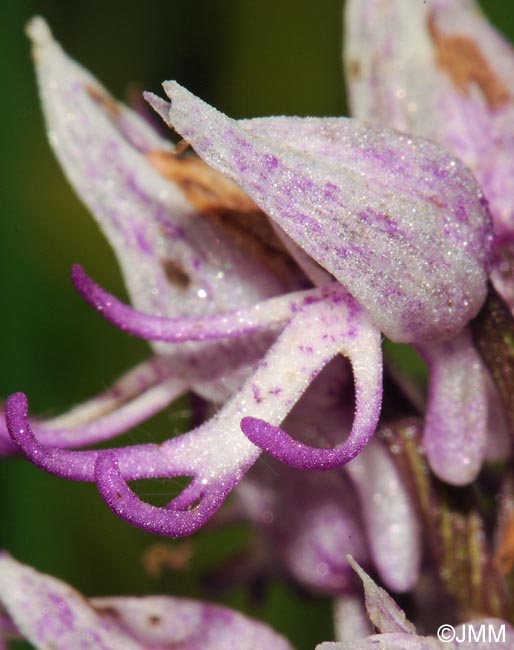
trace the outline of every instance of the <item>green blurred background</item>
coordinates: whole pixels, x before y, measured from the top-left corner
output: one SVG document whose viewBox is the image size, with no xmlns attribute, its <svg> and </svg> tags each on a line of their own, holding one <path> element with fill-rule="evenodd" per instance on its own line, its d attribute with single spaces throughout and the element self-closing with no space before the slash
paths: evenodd
<svg viewBox="0 0 514 650">
<path fill-rule="evenodd" d="M 125 296 L 114 257 L 88 214 L 73 194 L 47 146 L 24 25 L 33 14 L 43 14 L 67 51 L 95 74 L 117 97 L 125 97 L 131 89 L 148 89 L 159 93 L 161 80 L 174 78 L 234 118 L 274 114 L 335 115 L 346 113 L 340 61 L 342 12 L 340 0 L 305 1 L 283 0 L 199 0 L 109 1 L 3 0 L 0 24 L 1 138 L 0 268 L 2 330 L 0 396 L 22 389 L 28 393 L 33 413 L 53 415 L 109 385 L 116 377 L 147 354 L 145 345 L 120 333 L 96 316 L 75 294 L 68 276 L 71 264 L 78 261 L 97 279 L 120 295 Z M 141 559 L 151 546 L 163 542 L 174 548 L 184 543 L 159 539 L 135 530 L 114 518 L 101 501 L 94 486 L 69 483 L 47 475 L 18 459 L 3 461 L 0 473 L 0 545 L 25 562 L 68 581 L 88 595 L 164 593 L 200 595 L 236 606 L 266 620 L 288 636 L 299 650 L 313 648 L 316 642 L 331 638 L 329 601 L 309 598 L 276 579 L 258 601 L 243 587 L 216 593 L 204 586 L 205 572 L 245 548 L 249 535 L 242 527 L 198 533 L 192 541 L 193 556 L 186 572 L 167 570 L 158 579 L 148 574 Z M 175 416 L 169 412 L 137 430 L 131 439 L 148 440 L 187 426 L 187 402 L 182 401 Z M 483 7 L 494 23 L 514 38 L 514 4 L 505 0 L 484 0 Z M 154 489 L 166 493 L 165 484 Z"/>
</svg>

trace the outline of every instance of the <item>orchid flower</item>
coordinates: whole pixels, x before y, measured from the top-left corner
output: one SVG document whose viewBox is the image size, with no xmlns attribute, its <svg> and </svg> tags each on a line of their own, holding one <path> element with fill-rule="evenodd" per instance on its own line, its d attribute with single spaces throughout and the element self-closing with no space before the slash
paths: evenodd
<svg viewBox="0 0 514 650">
<path fill-rule="evenodd" d="M 378 630 L 378 634 L 371 635 L 361 640 L 323 643 L 317 646 L 316 650 L 405 650 L 443 650 L 448 647 L 454 650 L 493 650 L 502 649 L 507 650 L 514 645 L 514 628 L 509 624 L 498 619 L 481 619 L 462 624 L 454 628 L 450 624 L 439 627 L 438 638 L 417 635 L 415 627 L 407 618 L 405 614 L 385 590 L 378 586 L 353 558 L 348 557 L 348 561 L 361 579 L 364 589 L 366 607 L 370 623 Z"/>
<path fill-rule="evenodd" d="M 491 239 L 489 213 L 478 186 L 465 168 L 436 145 L 342 119 L 278 118 L 232 121 L 172 82 L 163 85 L 172 104 L 149 95 L 150 104 L 187 140 L 210 167 L 193 160 L 182 161 L 131 112 L 118 106 L 89 74 L 66 57 L 40 19 L 30 25 L 42 97 L 51 140 L 71 182 L 94 213 L 117 252 L 137 311 L 117 301 L 76 266 L 72 274 L 77 289 L 102 315 L 122 329 L 155 343 L 154 349 L 173 369 L 165 378 L 173 384 L 174 395 L 189 388 L 210 399 L 228 402 L 213 419 L 185 435 L 158 445 L 148 444 L 108 451 L 69 451 L 59 441 L 69 435 L 52 424 L 40 427 L 44 440 L 27 419 L 27 400 L 21 393 L 10 397 L 5 415 L 13 442 L 34 463 L 55 474 L 76 480 L 96 481 L 102 496 L 114 513 L 147 530 L 173 536 L 191 534 L 211 516 L 263 450 L 297 468 L 325 470 L 344 465 L 362 450 L 377 426 L 381 399 L 380 329 L 394 340 L 424 344 L 456 334 L 479 309 L 485 294 Z M 296 441 L 278 427 L 319 371 L 340 352 L 351 360 L 355 384 L 355 416 L 347 439 L 324 449 Z M 226 246 L 210 247 L 207 237 L 219 224 L 219 211 L 261 215 L 257 204 L 296 245 L 325 270 L 321 287 L 307 290 L 305 277 L 282 260 L 281 272 Z M 192 483 L 164 509 L 142 502 L 126 483 L 136 478 L 192 476 Z M 233 179 L 248 195 L 224 178 L 215 177 L 226 197 L 204 204 L 217 171 Z M 91 443 L 95 419 L 76 435 L 73 447 Z M 117 434 L 124 428 L 119 421 L 111 429 L 103 426 L 101 440 Z"/>
<path fill-rule="evenodd" d="M 460 158 L 473 172 L 479 182 L 490 205 L 496 237 L 496 250 L 492 279 L 496 287 L 513 306 L 506 267 L 512 233 L 514 212 L 512 177 L 514 170 L 514 104 L 512 100 L 514 52 L 510 46 L 486 21 L 475 2 L 467 0 L 430 0 L 421 4 L 400 0 L 349 0 L 346 5 L 345 61 L 352 113 L 357 117 L 437 141 Z M 465 330 L 456 339 L 433 347 L 418 347 L 430 367 L 430 399 L 425 430 L 425 449 L 433 470 L 447 482 L 466 483 L 474 478 L 483 458 L 505 435 L 501 432 L 492 440 L 486 410 L 494 411 L 494 397 L 487 370 L 474 348 L 469 331 Z M 461 464 L 461 477 L 454 478 L 460 464 L 455 460 L 460 453 L 468 470 Z"/>
<path fill-rule="evenodd" d="M 23 638 L 31 642 L 36 650 L 52 648 L 56 650 L 84 649 L 127 650 L 144 650 L 175 647 L 187 650 L 257 650 L 266 647 L 276 650 L 292 650 L 288 642 L 265 625 L 222 607 L 169 596 L 138 597 L 108 597 L 87 599 L 62 581 L 41 573 L 15 560 L 5 552 L 0 557 L 0 640 Z"/>
</svg>

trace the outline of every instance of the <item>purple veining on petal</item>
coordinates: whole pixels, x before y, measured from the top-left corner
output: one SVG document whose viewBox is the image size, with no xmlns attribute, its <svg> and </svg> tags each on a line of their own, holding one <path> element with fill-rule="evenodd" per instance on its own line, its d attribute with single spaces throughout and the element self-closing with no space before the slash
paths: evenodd
<svg viewBox="0 0 514 650">
<path fill-rule="evenodd" d="M 40 649 L 71 650 L 147 650 L 151 648 L 180 648 L 184 650 L 226 650 L 231 647 L 240 650 L 255 650 L 262 648 L 277 650 L 293 650 L 287 641 L 264 624 L 226 608 L 188 599 L 165 596 L 143 597 L 107 597 L 87 599 L 65 583 L 55 578 L 38 572 L 3 553 L 0 557 L 0 606 L 4 607 L 15 622 L 22 636 Z"/>
<path fill-rule="evenodd" d="M 455 485 L 462 485 L 472 482 L 479 472 L 486 453 L 489 399 L 486 378 L 488 372 L 473 344 L 470 331 L 467 327 L 456 337 L 448 341 L 427 344 L 418 348 L 429 366 L 429 396 L 423 438 L 423 445 L 431 468 L 441 479 Z"/>
<path fill-rule="evenodd" d="M 94 648 L 100 650 L 112 650 L 112 648 L 123 648 L 127 650 L 142 650 L 142 646 L 114 626 L 110 621 L 101 619 L 85 599 L 70 587 L 58 580 L 38 573 L 32 569 L 17 562 L 4 552 L 0 557 L 0 602 L 7 610 L 23 637 L 31 642 L 37 648 Z"/>
<path fill-rule="evenodd" d="M 145 598 L 127 597 L 107 597 L 91 599 L 91 603 L 100 615 L 110 619 L 146 647 L 175 647 L 184 650 L 259 650 L 266 647 L 275 650 L 292 650 L 288 642 L 265 625 L 227 608 L 183 598 L 164 596 L 150 596 Z M 159 625 L 151 624 L 157 620 Z"/>
<path fill-rule="evenodd" d="M 256 254 L 242 250 L 229 232 L 191 203 L 178 183 L 165 176 L 158 164 L 162 157 L 174 151 L 171 144 L 159 136 L 136 114 L 114 100 L 93 76 L 67 56 L 53 39 L 47 26 L 40 18 L 29 24 L 28 31 L 33 42 L 40 92 L 51 143 L 68 179 L 91 211 L 117 254 L 132 302 L 139 310 L 161 316 L 197 316 L 249 307 L 261 300 L 301 286 L 297 272 L 285 267 L 279 273 Z M 172 354 L 169 346 L 157 343 L 154 347 L 162 354 Z M 200 350 L 202 344 L 193 344 L 192 350 Z M 226 351 L 222 345 L 219 352 L 221 357 Z"/>
<path fill-rule="evenodd" d="M 404 0 L 349 0 L 346 4 L 345 60 L 352 112 L 355 117 L 392 127 L 438 141 L 456 154 L 473 171 L 490 203 L 497 234 L 510 232 L 514 221 L 514 132 L 513 125 L 514 51 L 501 34 L 489 24 L 475 1 L 442 3 L 437 0 L 415 3 Z"/>
<path fill-rule="evenodd" d="M 186 138 L 205 161 L 238 182 L 251 198 L 321 265 L 335 276 L 370 312 L 377 325 L 393 340 L 410 341 L 447 337 L 456 332 L 477 312 L 484 299 L 491 248 L 491 224 L 478 187 L 467 169 L 435 144 L 411 138 L 393 131 L 379 130 L 342 118 L 266 118 L 237 122 L 226 117 L 194 96 L 174 82 L 166 82 L 163 87 L 172 100 L 169 117 L 174 127 Z M 358 215 L 367 210 L 389 216 L 398 226 L 394 237 L 390 229 L 363 224 Z M 336 199 L 324 197 L 323 189 L 328 181 L 340 189 Z M 280 164 L 272 171 L 264 170 L 268 155 L 276 156 Z M 383 160 L 392 153 L 394 159 L 402 162 L 401 169 Z M 445 208 L 433 200 L 434 195 L 445 195 Z M 390 287 L 402 289 L 383 298 Z M 460 218 L 462 206 L 466 207 L 466 222 Z M 343 259 L 336 253 L 343 248 L 345 252 Z"/>
</svg>

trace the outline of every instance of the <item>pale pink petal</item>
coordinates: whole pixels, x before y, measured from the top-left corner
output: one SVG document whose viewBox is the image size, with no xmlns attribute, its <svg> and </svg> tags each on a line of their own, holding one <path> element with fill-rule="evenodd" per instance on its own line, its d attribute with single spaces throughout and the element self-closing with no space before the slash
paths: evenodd
<svg viewBox="0 0 514 650">
<path fill-rule="evenodd" d="M 463 485 L 473 481 L 480 470 L 486 451 L 488 416 L 488 405 L 487 370 L 474 346 L 469 328 L 465 328 L 459 335 L 448 341 L 427 344 L 419 348 L 429 367 L 429 396 L 423 438 L 423 444 L 431 469 L 444 481 L 456 485 Z"/>
<path fill-rule="evenodd" d="M 418 515 L 405 485 L 391 456 L 379 441 L 372 439 L 363 452 L 347 465 L 346 470 L 354 483 L 359 495 L 370 551 L 376 567 L 382 580 L 388 588 L 398 592 L 411 590 L 418 581 L 421 557 L 421 533 Z"/>
<path fill-rule="evenodd" d="M 91 602 L 104 619 L 110 620 L 127 633 L 145 648 L 175 648 L 182 650 L 263 650 L 267 648 L 271 650 L 292 650 L 290 644 L 266 625 L 241 614 L 223 607 L 194 601 L 189 599 L 160 596 L 140 598 L 94 598 Z"/>
<path fill-rule="evenodd" d="M 484 300 L 491 245 L 491 223 L 486 206 L 478 186 L 466 168 L 436 145 L 386 130 L 377 130 L 344 118 L 267 118 L 237 122 L 228 118 L 203 102 L 174 82 L 165 82 L 164 89 L 172 100 L 169 118 L 175 128 L 208 164 L 234 179 L 265 212 L 277 222 L 290 237 L 345 286 L 370 312 L 377 326 L 393 340 L 410 341 L 446 337 L 459 330 L 478 310 Z"/>
<path fill-rule="evenodd" d="M 346 4 L 346 70 L 353 116 L 436 140 L 458 156 L 474 173 L 490 203 L 497 234 L 509 236 L 514 224 L 514 52 L 511 45 L 485 18 L 474 0 L 428 0 L 421 2 L 406 0 L 349 0 Z"/>
<path fill-rule="evenodd" d="M 51 648 L 55 650 L 93 650 L 143 650 L 143 646 L 136 642 L 110 622 L 103 620 L 80 594 L 61 581 L 39 573 L 33 569 L 18 562 L 3 552 L 0 556 L 0 601 L 11 617 L 23 637 L 31 642 L 37 650 L 47 650 Z"/>
</svg>

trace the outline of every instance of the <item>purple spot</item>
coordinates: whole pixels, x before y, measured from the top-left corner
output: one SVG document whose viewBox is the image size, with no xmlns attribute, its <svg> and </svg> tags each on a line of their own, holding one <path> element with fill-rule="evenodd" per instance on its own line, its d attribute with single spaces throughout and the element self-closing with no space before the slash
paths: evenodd
<svg viewBox="0 0 514 650">
<path fill-rule="evenodd" d="M 275 155 L 268 154 L 264 156 L 265 167 L 267 171 L 272 171 L 276 169 L 278 167 L 279 163 L 278 159 Z"/>
<path fill-rule="evenodd" d="M 255 402 L 257 403 L 261 403 L 263 400 L 260 390 L 257 386 L 253 385 L 252 388 L 252 393 L 254 397 Z"/>
<path fill-rule="evenodd" d="M 327 182 L 324 187 L 323 192 L 325 198 L 333 200 L 339 193 L 339 188 L 331 182 Z"/>
</svg>

